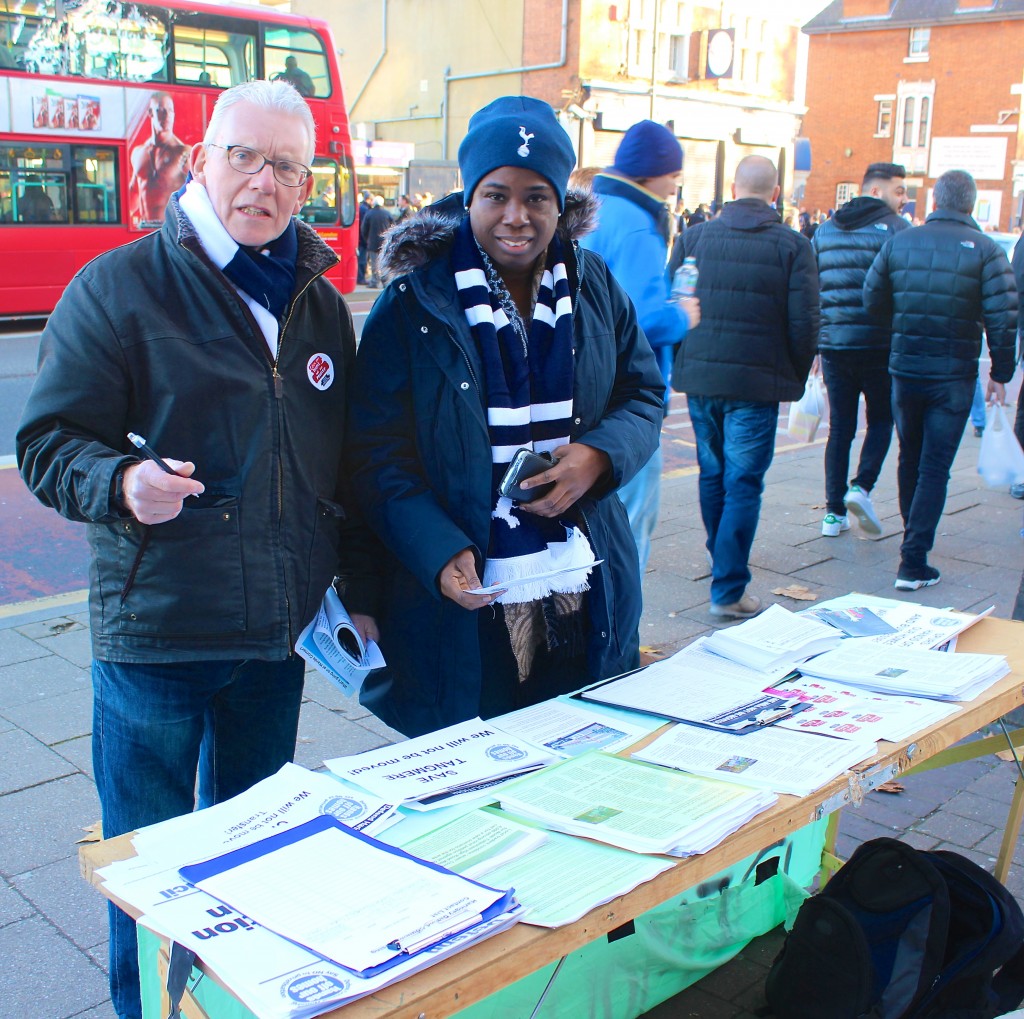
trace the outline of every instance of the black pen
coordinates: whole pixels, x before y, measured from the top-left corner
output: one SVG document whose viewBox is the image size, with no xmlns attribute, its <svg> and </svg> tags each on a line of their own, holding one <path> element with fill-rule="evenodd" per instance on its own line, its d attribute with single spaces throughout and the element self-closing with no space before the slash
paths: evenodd
<svg viewBox="0 0 1024 1019">
<path fill-rule="evenodd" d="M 142 454 L 157 464 L 162 470 L 171 475 L 178 476 L 177 472 L 168 465 L 152 448 L 148 446 L 145 439 L 141 436 L 132 432 L 128 432 L 127 437 L 132 444 L 139 449 Z"/>
</svg>

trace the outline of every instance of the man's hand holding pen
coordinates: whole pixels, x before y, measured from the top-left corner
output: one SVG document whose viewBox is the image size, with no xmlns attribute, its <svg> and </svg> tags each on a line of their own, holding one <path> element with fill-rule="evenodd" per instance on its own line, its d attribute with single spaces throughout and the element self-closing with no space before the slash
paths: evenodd
<svg viewBox="0 0 1024 1019">
<path fill-rule="evenodd" d="M 185 497 L 201 494 L 205 489 L 203 484 L 191 477 L 195 470 L 195 463 L 165 458 L 164 462 L 175 471 L 170 475 L 150 459 L 132 465 L 125 469 L 123 477 L 123 499 L 125 508 L 142 524 L 160 524 L 175 518 L 181 511 Z"/>
</svg>

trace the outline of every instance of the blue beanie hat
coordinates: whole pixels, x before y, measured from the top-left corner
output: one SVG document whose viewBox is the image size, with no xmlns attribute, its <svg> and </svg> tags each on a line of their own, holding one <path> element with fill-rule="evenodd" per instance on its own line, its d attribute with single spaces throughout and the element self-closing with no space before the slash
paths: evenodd
<svg viewBox="0 0 1024 1019">
<path fill-rule="evenodd" d="M 551 105 L 529 96 L 506 96 L 495 100 L 474 114 L 470 119 L 468 131 L 459 147 L 458 160 L 464 183 L 464 204 L 468 207 L 475 189 L 485 175 L 495 169 L 504 166 L 521 166 L 538 173 L 550 183 L 556 193 L 559 209 L 563 208 L 568 178 L 576 163 L 576 157 L 568 135 L 557 119 Z"/>
<path fill-rule="evenodd" d="M 625 133 L 616 152 L 613 169 L 624 176 L 636 179 L 657 177 L 680 172 L 683 164 L 683 152 L 680 143 L 668 128 L 651 120 L 644 120 L 633 125 Z"/>
</svg>

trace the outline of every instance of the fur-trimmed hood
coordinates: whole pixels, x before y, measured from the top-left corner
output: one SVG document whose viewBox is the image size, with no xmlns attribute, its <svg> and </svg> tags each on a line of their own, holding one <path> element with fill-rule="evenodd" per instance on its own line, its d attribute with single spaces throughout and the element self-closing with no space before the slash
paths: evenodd
<svg viewBox="0 0 1024 1019">
<path fill-rule="evenodd" d="M 454 193 L 446 198 L 397 223 L 384 234 L 378 261 L 378 267 L 382 281 L 386 284 L 395 278 L 424 266 L 446 251 L 452 243 L 455 230 L 467 213 L 462 201 L 462 193 Z M 564 242 L 572 243 L 596 228 L 599 199 L 589 192 L 570 189 L 566 194 L 565 205 L 556 227 Z"/>
</svg>

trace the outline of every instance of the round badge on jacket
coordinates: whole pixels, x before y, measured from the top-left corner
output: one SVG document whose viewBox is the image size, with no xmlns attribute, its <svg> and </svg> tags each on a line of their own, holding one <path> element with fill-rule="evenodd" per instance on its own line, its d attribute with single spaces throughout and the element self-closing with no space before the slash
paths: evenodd
<svg viewBox="0 0 1024 1019">
<path fill-rule="evenodd" d="M 312 385 L 322 391 L 328 389 L 334 381 L 334 369 L 332 359 L 325 353 L 318 353 L 311 356 L 307 362 L 307 375 Z"/>
</svg>

